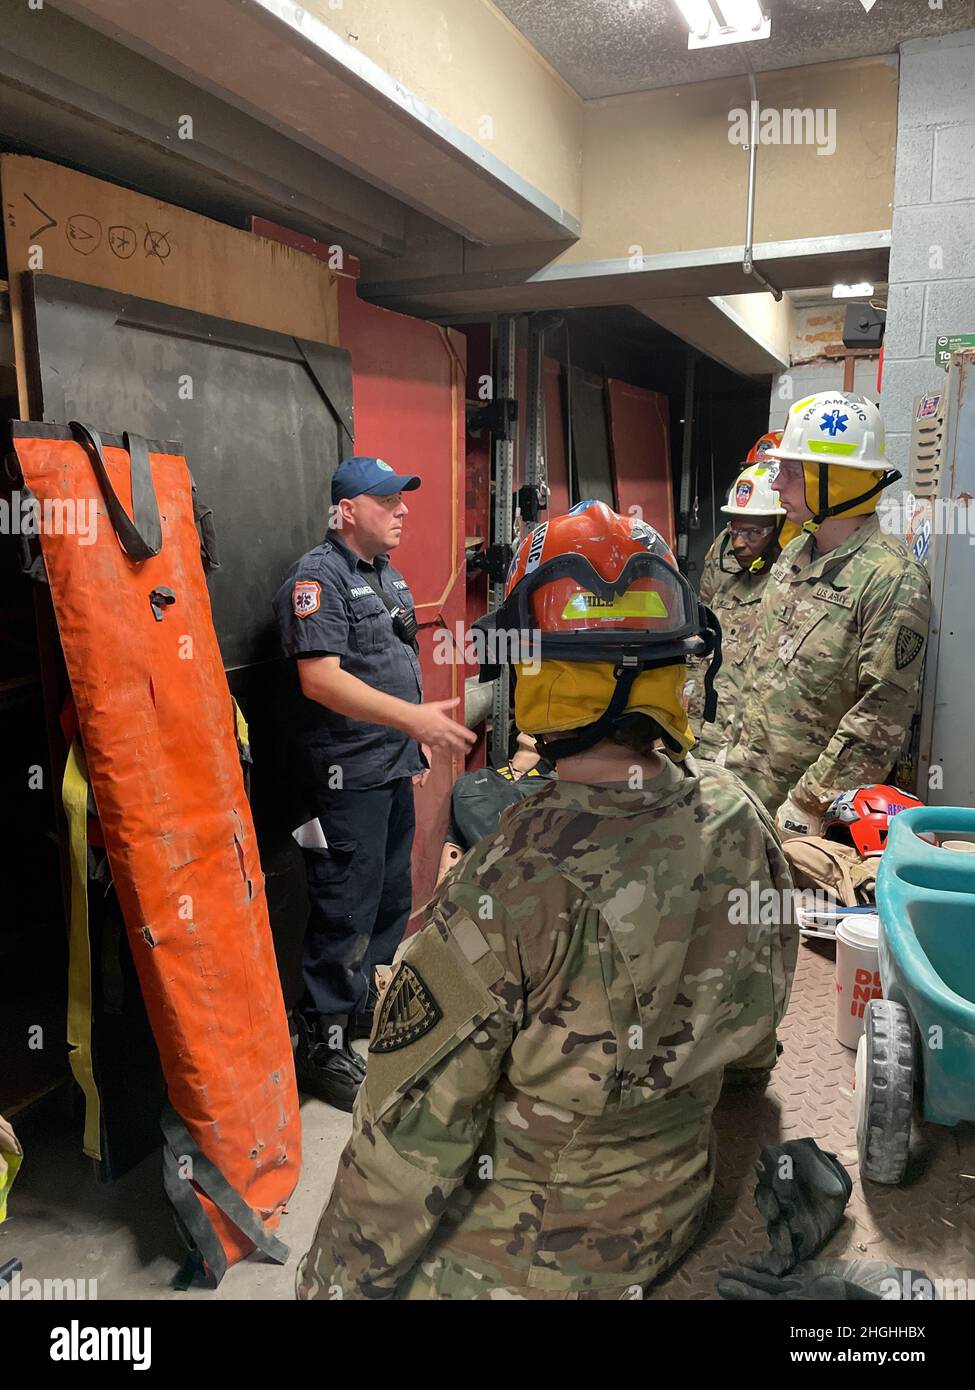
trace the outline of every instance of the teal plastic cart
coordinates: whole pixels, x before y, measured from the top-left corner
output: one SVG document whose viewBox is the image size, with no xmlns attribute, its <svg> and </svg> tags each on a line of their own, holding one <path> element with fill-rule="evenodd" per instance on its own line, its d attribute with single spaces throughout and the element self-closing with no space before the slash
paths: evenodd
<svg viewBox="0 0 975 1390">
<path fill-rule="evenodd" d="M 908 1157 L 916 1090 L 920 1117 L 943 1126 L 975 1120 L 975 853 L 943 847 L 919 837 L 975 842 L 975 808 L 931 807 L 904 810 L 891 821 L 887 845 L 879 865 L 876 896 L 880 922 L 880 973 L 884 998 L 868 1003 L 856 1062 L 857 1136 L 861 1178 L 893 1185 L 902 1180 Z"/>
</svg>

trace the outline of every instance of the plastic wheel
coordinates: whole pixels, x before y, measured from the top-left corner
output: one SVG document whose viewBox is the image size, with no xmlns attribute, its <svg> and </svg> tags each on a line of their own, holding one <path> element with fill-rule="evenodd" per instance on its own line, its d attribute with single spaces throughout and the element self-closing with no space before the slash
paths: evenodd
<svg viewBox="0 0 975 1390">
<path fill-rule="evenodd" d="M 872 1000 L 866 1006 L 864 1031 L 857 1049 L 855 1081 L 857 1120 L 857 1143 L 861 1178 L 894 1186 L 903 1178 L 908 1158 L 913 1107 L 914 1065 L 913 1025 L 910 1012 L 902 1005 L 888 1000 Z"/>
</svg>

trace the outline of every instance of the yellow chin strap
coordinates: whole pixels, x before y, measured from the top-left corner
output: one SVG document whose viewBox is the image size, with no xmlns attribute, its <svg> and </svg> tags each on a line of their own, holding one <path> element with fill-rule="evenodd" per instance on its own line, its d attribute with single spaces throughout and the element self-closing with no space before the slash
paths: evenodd
<svg viewBox="0 0 975 1390">
<path fill-rule="evenodd" d="M 828 506 L 832 508 L 860 495 L 881 481 L 885 474 L 885 470 L 870 470 L 854 469 L 830 462 L 827 467 Z M 819 485 L 820 465 L 805 463 L 803 467 L 806 504 L 815 516 L 820 513 Z M 875 512 L 881 494 L 877 492 L 862 502 L 837 514 L 843 519 L 868 515 Z M 807 521 L 801 529 L 813 530 L 819 529 Z"/>
<path fill-rule="evenodd" d="M 797 523 L 793 523 L 784 516 L 775 543 L 779 553 L 797 536 L 802 533 L 802 527 Z M 748 572 L 752 574 L 762 573 L 771 566 L 767 551 L 752 561 L 748 568 Z"/>
<path fill-rule="evenodd" d="M 531 734 L 566 733 L 593 723 L 606 712 L 616 688 L 613 664 L 544 660 L 535 667 L 516 663 L 515 720 L 518 729 Z M 663 751 L 675 762 L 681 761 L 694 742 L 682 696 L 687 667 L 681 663 L 640 673 L 634 682 L 625 712 L 642 712 L 657 721 L 680 746 L 679 753 L 665 745 Z"/>
</svg>

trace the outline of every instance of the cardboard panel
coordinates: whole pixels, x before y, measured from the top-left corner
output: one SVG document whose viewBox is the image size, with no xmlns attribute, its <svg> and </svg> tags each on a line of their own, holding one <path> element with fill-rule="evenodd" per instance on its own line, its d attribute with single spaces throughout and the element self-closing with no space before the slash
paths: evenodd
<svg viewBox="0 0 975 1390">
<path fill-rule="evenodd" d="M 633 386 L 617 380 L 608 379 L 607 386 L 613 471 L 619 512 L 626 514 L 633 508 L 640 508 L 632 514 L 642 517 L 664 536 L 673 549 L 676 545 L 676 535 L 669 436 L 669 399 L 661 393 Z"/>
<path fill-rule="evenodd" d="M 336 276 L 316 258 L 189 211 L 45 161 L 6 154 L 0 160 L 4 225 L 21 410 L 28 414 L 21 315 L 23 271 L 38 271 L 326 344 L 337 344 Z"/>
</svg>

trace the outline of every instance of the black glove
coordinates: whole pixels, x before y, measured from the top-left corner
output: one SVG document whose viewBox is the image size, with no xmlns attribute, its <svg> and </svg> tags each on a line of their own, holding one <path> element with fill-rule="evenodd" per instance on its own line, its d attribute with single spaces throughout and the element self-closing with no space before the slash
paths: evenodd
<svg viewBox="0 0 975 1390">
<path fill-rule="evenodd" d="M 806 1261 L 784 1277 L 747 1267 L 728 1268 L 720 1271 L 717 1290 L 722 1299 L 737 1301 L 878 1301 L 908 1295 L 912 1301 L 932 1301 L 934 1296 L 932 1283 L 920 1271 L 903 1269 L 895 1265 L 865 1261 Z M 915 1280 L 924 1280 L 915 1292 Z"/>
<path fill-rule="evenodd" d="M 814 1255 L 837 1229 L 852 1191 L 852 1181 L 837 1157 L 820 1149 L 813 1139 L 805 1138 L 770 1146 L 762 1151 L 757 1169 L 758 1181 L 755 1191 L 756 1207 L 766 1222 L 771 1249 L 744 1262 L 753 1269 L 780 1276 Z"/>
</svg>

